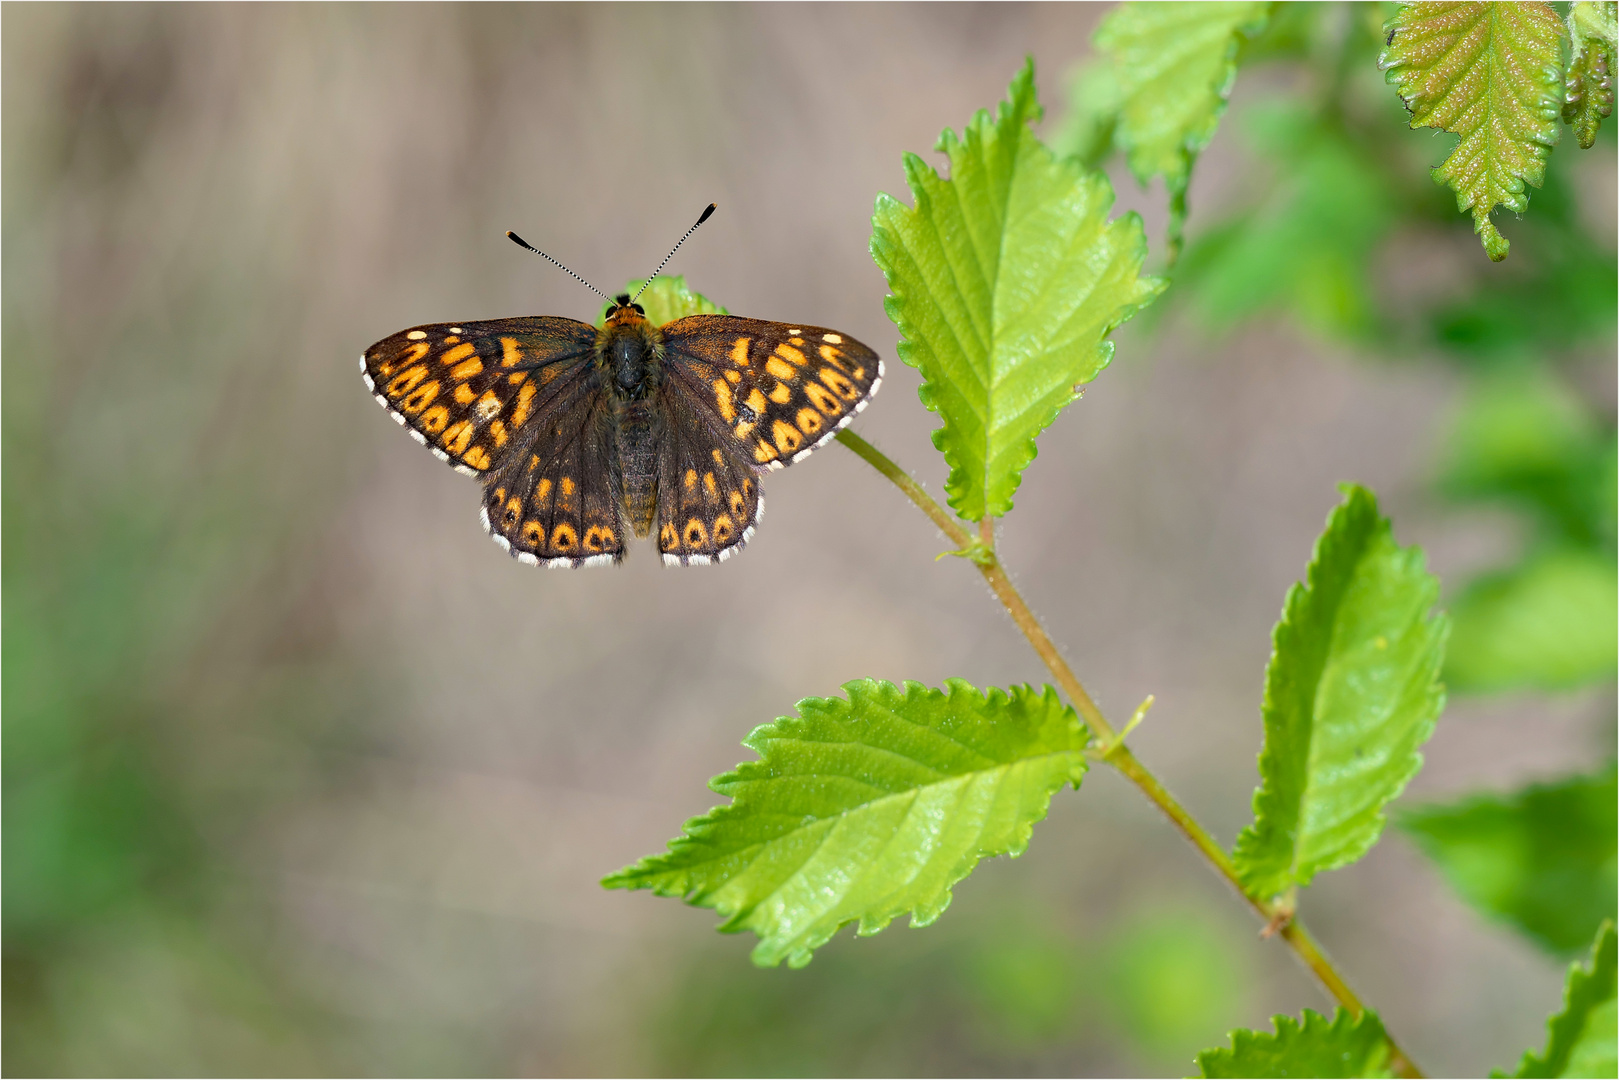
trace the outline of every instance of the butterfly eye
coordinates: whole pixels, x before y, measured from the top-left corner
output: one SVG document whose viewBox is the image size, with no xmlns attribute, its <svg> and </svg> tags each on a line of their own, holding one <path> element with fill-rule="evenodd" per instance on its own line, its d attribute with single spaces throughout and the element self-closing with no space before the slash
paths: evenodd
<svg viewBox="0 0 1619 1080">
<path fill-rule="evenodd" d="M 645 314 L 645 310 L 640 304 L 632 304 L 631 306 L 635 312 L 644 316 Z"/>
</svg>

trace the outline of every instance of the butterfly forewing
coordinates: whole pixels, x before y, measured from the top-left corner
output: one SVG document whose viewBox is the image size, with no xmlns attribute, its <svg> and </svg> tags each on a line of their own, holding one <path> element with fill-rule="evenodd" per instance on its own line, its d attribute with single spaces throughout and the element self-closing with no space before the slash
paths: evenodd
<svg viewBox="0 0 1619 1080">
<path fill-rule="evenodd" d="M 723 561 L 746 545 L 764 505 L 755 469 L 738 455 L 727 434 L 716 430 L 712 420 L 684 393 L 667 393 L 662 397 L 661 440 L 658 458 L 657 495 L 658 547 L 666 564 L 692 565 Z"/>
<path fill-rule="evenodd" d="M 437 456 L 469 475 L 486 475 L 500 470 L 522 428 L 574 386 L 589 369 L 597 331 L 586 323 L 560 317 L 533 317 L 453 324 L 424 325 L 401 331 L 371 346 L 360 360 L 363 377 L 377 400 Z"/>
<path fill-rule="evenodd" d="M 880 385 L 884 365 L 873 351 L 847 335 L 826 328 L 717 315 L 695 315 L 662 326 L 666 392 L 677 394 L 717 426 L 737 457 L 759 468 L 778 469 L 801 459 L 830 439 L 864 408 Z"/>
<path fill-rule="evenodd" d="M 622 559 L 624 543 L 610 406 L 592 370 L 534 419 L 499 471 L 486 480 L 483 520 L 492 537 L 521 561 L 554 567 L 606 564 Z"/>
</svg>

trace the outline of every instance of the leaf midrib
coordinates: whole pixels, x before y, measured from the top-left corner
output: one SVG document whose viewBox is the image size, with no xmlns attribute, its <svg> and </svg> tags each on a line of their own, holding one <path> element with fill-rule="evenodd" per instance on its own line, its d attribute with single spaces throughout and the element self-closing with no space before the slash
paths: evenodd
<svg viewBox="0 0 1619 1080">
<path fill-rule="evenodd" d="M 822 817 L 816 817 L 812 823 L 770 838 L 729 849 L 713 857 L 684 862 L 680 866 L 658 871 L 652 876 L 657 877 L 673 873 L 689 873 L 699 868 L 739 857 L 750 856 L 749 862 L 755 861 L 757 852 L 810 830 L 837 824 L 852 815 L 897 799 L 915 799 L 920 793 L 950 784 L 963 782 L 999 771 L 1004 772 L 1018 766 L 1074 755 L 1084 756 L 1081 748 L 1050 751 L 997 764 L 988 768 L 947 775 L 938 780 L 897 791 L 892 791 Z M 853 779 L 846 774 L 836 773 L 797 773 L 792 776 L 825 776 L 840 779 Z M 778 891 L 802 871 L 795 872 L 759 901 L 760 903 Z M 785 778 L 772 776 L 771 781 Z"/>
<path fill-rule="evenodd" d="M 962 785 L 976 778 L 995 774 L 996 792 L 992 802 L 998 801 L 1007 776 L 1012 769 L 1064 756 L 1083 755 L 1078 749 L 1050 752 L 999 764 L 989 769 L 954 775 L 945 780 L 890 794 L 816 821 L 805 829 L 825 827 L 812 852 L 804 858 L 797 868 L 750 904 L 746 910 L 751 913 L 767 903 L 804 875 L 806 866 L 810 865 L 835 831 L 837 825 L 853 814 L 877 807 L 892 800 L 905 799 L 914 804 L 923 792 L 950 784 Z M 836 901 L 826 906 L 807 926 L 813 927 L 823 921 L 871 872 L 882 860 L 873 858 L 836 894 Z M 760 850 L 789 839 L 796 831 L 740 850 L 734 854 Z M 979 821 L 974 851 L 981 848 L 987 818 Z M 900 892 L 917 878 L 914 874 L 889 892 Z M 741 916 L 742 908 L 731 912 L 719 911 L 729 919 Z M 932 862 L 931 857 L 918 867 L 918 874 Z M 793 940 L 802 939 L 807 927 L 794 936 Z"/>
</svg>

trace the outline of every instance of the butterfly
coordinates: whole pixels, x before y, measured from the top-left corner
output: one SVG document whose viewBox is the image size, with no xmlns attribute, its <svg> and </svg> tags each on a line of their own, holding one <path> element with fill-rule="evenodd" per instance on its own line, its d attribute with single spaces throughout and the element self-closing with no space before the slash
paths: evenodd
<svg viewBox="0 0 1619 1080">
<path fill-rule="evenodd" d="M 881 383 L 884 362 L 869 347 L 834 329 L 713 314 L 688 315 L 656 327 L 628 292 L 608 299 L 603 327 L 563 317 L 541 316 L 414 326 L 368 347 L 359 362 L 366 387 L 389 414 L 440 459 L 483 483 L 482 524 L 498 544 L 523 563 L 552 567 L 602 566 L 622 561 L 627 537 L 645 538 L 656 528 L 658 550 L 667 565 L 701 565 L 725 561 L 746 546 L 763 511 L 762 474 L 799 461 L 828 441 L 869 403 Z M 655 278 L 684 241 L 714 210 L 712 203 L 651 276 Z M 592 286 L 510 232 L 510 239 Z"/>
</svg>

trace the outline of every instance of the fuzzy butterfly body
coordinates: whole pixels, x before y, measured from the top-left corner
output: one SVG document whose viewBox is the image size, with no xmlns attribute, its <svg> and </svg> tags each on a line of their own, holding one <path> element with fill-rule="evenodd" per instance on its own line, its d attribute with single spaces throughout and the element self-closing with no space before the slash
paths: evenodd
<svg viewBox="0 0 1619 1080">
<path fill-rule="evenodd" d="M 626 294 L 617 298 L 602 328 L 556 316 L 417 326 L 378 341 L 361 357 L 362 378 L 381 405 L 436 456 L 484 483 L 483 523 L 497 543 L 523 562 L 555 567 L 611 564 L 623 559 L 626 538 L 653 534 L 665 564 L 688 565 L 725 561 L 749 540 L 763 509 L 760 476 L 806 457 L 862 411 L 881 383 L 883 363 L 870 348 L 834 330 L 714 314 L 692 315 L 655 327 Z"/>
</svg>

